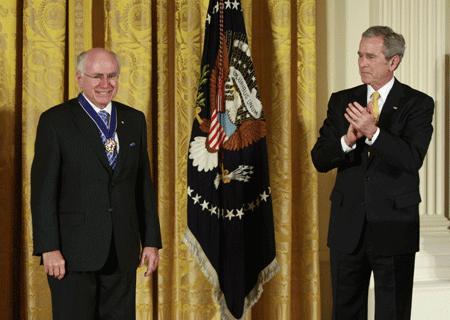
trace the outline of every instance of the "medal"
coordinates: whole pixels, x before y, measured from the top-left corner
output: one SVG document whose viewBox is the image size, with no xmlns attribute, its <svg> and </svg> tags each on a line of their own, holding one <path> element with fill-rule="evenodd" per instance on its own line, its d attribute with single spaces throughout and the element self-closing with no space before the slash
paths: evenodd
<svg viewBox="0 0 450 320">
<path fill-rule="evenodd" d="M 104 144 L 106 152 L 113 152 L 116 147 L 116 143 L 114 139 L 110 138 L 111 139 L 106 139 L 105 143 Z"/>
</svg>

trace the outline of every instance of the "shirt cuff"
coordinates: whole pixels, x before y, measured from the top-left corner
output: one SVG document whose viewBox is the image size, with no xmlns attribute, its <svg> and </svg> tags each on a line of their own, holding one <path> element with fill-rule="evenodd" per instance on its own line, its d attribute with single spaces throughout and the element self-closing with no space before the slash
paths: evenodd
<svg viewBox="0 0 450 320">
<path fill-rule="evenodd" d="M 347 145 L 345 141 L 344 136 L 341 137 L 341 142 L 342 150 L 346 153 L 351 152 L 349 151 L 355 150 L 356 146 L 356 143 L 352 146 L 351 147 Z"/>
<path fill-rule="evenodd" d="M 372 139 L 368 139 L 368 138 L 365 139 L 365 143 L 370 146 L 374 143 L 379 135 L 380 131 L 380 127 L 379 129 L 378 127 L 375 133 L 372 137 Z"/>
</svg>

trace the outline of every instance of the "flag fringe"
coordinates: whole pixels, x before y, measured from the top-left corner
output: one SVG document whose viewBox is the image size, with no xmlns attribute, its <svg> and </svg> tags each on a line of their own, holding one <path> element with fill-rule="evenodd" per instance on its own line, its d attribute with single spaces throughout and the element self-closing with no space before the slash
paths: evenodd
<svg viewBox="0 0 450 320">
<path fill-rule="evenodd" d="M 215 300 L 219 305 L 222 320 L 242 320 L 245 314 L 259 299 L 263 291 L 263 285 L 271 279 L 273 278 L 280 268 L 275 257 L 259 274 L 257 281 L 254 287 L 245 298 L 243 314 L 241 318 L 235 318 L 228 309 L 223 292 L 221 291 L 218 276 L 215 270 L 195 237 L 187 227 L 185 232 L 183 241 L 195 258 L 203 273 L 211 284 L 213 285 L 213 296 Z"/>
</svg>

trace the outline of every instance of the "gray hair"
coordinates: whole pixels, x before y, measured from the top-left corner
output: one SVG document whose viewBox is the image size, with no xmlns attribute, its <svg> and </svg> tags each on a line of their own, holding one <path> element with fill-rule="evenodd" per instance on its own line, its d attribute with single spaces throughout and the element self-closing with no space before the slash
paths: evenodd
<svg viewBox="0 0 450 320">
<path fill-rule="evenodd" d="M 84 73 L 85 69 L 85 61 L 87 56 L 92 49 L 90 50 L 81 52 L 77 57 L 76 66 L 76 71 L 80 73 Z M 109 53 L 113 58 L 116 62 L 118 66 L 118 70 L 120 74 L 120 62 L 118 57 L 116 53 L 105 49 L 105 51 Z"/>
<path fill-rule="evenodd" d="M 362 35 L 362 37 L 367 38 L 378 37 L 382 37 L 384 42 L 384 49 L 385 47 L 384 54 L 386 59 L 389 59 L 396 55 L 398 55 L 401 61 L 405 51 L 405 42 L 404 37 L 400 34 L 394 32 L 390 27 L 386 26 L 372 26 L 367 29 Z"/>
</svg>

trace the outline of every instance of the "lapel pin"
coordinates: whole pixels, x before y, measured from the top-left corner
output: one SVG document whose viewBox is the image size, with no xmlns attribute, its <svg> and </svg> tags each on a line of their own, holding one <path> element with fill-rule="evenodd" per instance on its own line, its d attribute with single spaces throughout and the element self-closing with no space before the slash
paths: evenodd
<svg viewBox="0 0 450 320">
<path fill-rule="evenodd" d="M 399 108 L 396 106 L 394 106 L 393 109 L 396 110 Z"/>
<path fill-rule="evenodd" d="M 121 122 L 121 124 L 124 124 L 125 123 L 122 119 Z"/>
</svg>

